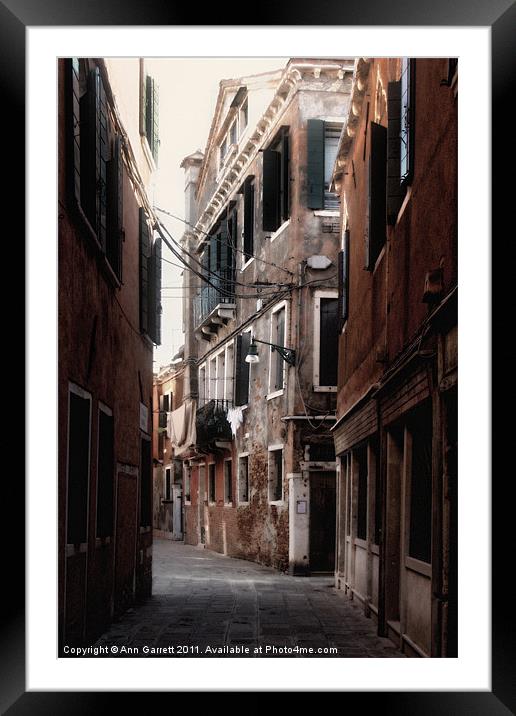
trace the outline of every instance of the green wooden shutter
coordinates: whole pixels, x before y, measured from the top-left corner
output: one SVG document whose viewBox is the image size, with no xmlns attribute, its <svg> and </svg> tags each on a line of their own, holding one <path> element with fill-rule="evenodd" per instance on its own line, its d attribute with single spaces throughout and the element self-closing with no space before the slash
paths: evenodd
<svg viewBox="0 0 516 716">
<path fill-rule="evenodd" d="M 279 152 L 271 150 L 264 150 L 263 155 L 263 193 L 262 202 L 263 216 L 262 220 L 263 230 L 268 231 L 274 231 L 280 226 L 280 215 L 279 206 L 281 156 Z"/>
<path fill-rule="evenodd" d="M 253 253 L 254 248 L 253 244 L 254 242 L 254 176 L 248 176 L 244 185 L 244 228 L 243 246 L 244 254 L 246 259 L 250 258 Z"/>
<path fill-rule="evenodd" d="M 401 141 L 400 137 L 401 127 L 401 81 L 388 82 L 387 102 L 388 106 L 387 151 L 387 222 L 390 226 L 395 224 L 405 193 L 405 189 L 401 186 L 400 167 Z"/>
<path fill-rule="evenodd" d="M 369 187 L 369 217 L 368 236 L 366 244 L 366 266 L 367 270 L 373 270 L 377 258 L 386 240 L 386 155 L 387 133 L 386 127 L 371 121 L 370 126 Z"/>
<path fill-rule="evenodd" d="M 317 119 L 309 119 L 307 123 L 307 208 L 320 209 L 324 207 L 324 121 Z"/>
<path fill-rule="evenodd" d="M 162 310 L 161 301 L 161 284 L 162 262 L 162 240 L 158 236 L 154 241 L 152 248 L 151 273 L 149 287 L 149 334 L 155 344 L 160 346 L 161 342 L 161 314 Z"/>
<path fill-rule="evenodd" d="M 152 82 L 152 78 L 147 75 L 145 81 L 145 133 L 150 148 L 152 149 Z"/>
<path fill-rule="evenodd" d="M 97 104 L 98 161 L 97 188 L 98 195 L 97 200 L 97 235 L 100 243 L 104 251 L 106 250 L 107 216 L 107 167 L 110 156 L 109 147 L 107 105 L 106 95 L 99 68 L 96 68 L 96 75 L 98 99 Z"/>
<path fill-rule="evenodd" d="M 67 100 L 66 123 L 67 153 L 67 182 L 69 197 L 79 204 L 81 203 L 81 161 L 80 153 L 81 131 L 80 98 L 79 77 L 80 71 L 78 58 L 72 58 L 65 61 L 65 83 Z"/>
<path fill-rule="evenodd" d="M 117 135 L 113 145 L 113 155 L 111 159 L 108 163 L 107 172 L 108 183 L 106 256 L 114 272 L 120 280 L 122 277 L 122 244 L 123 210 L 123 166 L 121 145 L 122 143 L 121 137 Z"/>
<path fill-rule="evenodd" d="M 282 138 L 281 167 L 281 187 L 282 199 L 281 203 L 282 219 L 287 220 L 290 215 L 290 161 L 289 138 L 288 133 L 285 133 Z"/>
<path fill-rule="evenodd" d="M 151 148 L 154 160 L 157 166 L 158 162 L 159 146 L 160 142 L 159 137 L 159 88 L 155 80 L 152 80 L 152 143 Z"/>
<path fill-rule="evenodd" d="M 249 331 L 237 336 L 236 343 L 235 378 L 235 405 L 238 406 L 247 404 L 249 399 L 249 363 L 245 362 L 245 358 L 248 353 L 251 335 Z"/>
<path fill-rule="evenodd" d="M 139 221 L 140 229 L 139 233 L 140 255 L 139 269 L 140 279 L 140 294 L 139 298 L 140 312 L 140 327 L 142 331 L 147 333 L 149 329 L 149 279 L 151 254 L 150 235 L 146 213 L 143 207 L 140 207 L 139 214 Z"/>
</svg>

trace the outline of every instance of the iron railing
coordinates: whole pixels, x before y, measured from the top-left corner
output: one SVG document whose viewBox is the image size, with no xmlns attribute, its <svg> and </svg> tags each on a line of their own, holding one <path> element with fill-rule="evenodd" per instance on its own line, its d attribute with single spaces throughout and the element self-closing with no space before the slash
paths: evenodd
<svg viewBox="0 0 516 716">
<path fill-rule="evenodd" d="M 210 284 L 206 284 L 201 287 L 199 292 L 193 299 L 193 308 L 195 327 L 199 326 L 210 313 L 220 304 L 233 304 L 235 301 L 235 270 L 232 268 L 218 272 L 218 275 L 209 274 L 209 278 Z"/>
</svg>

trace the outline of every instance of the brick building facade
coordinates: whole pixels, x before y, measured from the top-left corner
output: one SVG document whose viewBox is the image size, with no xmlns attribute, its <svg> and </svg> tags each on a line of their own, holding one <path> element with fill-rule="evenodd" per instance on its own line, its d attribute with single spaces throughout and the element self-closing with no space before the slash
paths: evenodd
<svg viewBox="0 0 516 716">
<path fill-rule="evenodd" d="M 146 192 L 157 158 L 157 117 L 142 60 L 61 59 L 58 64 L 59 216 L 58 254 L 59 272 L 58 309 L 59 492 L 58 558 L 59 574 L 59 645 L 87 644 L 136 599 L 147 596 L 151 590 L 152 496 L 151 418 L 152 414 L 152 345 L 159 342 L 160 308 L 160 242 L 152 239 L 151 211 Z M 134 100 L 131 116 L 120 117 L 116 99 L 118 90 Z"/>
<path fill-rule="evenodd" d="M 336 584 L 378 621 L 379 634 L 390 636 L 407 654 L 427 656 L 456 656 L 457 620 L 457 84 L 457 61 L 445 59 L 358 59 L 355 66 L 350 108 L 341 137 L 332 184 L 342 196 L 339 310 L 340 323 L 337 422 L 333 428 L 338 464 Z"/>
</svg>

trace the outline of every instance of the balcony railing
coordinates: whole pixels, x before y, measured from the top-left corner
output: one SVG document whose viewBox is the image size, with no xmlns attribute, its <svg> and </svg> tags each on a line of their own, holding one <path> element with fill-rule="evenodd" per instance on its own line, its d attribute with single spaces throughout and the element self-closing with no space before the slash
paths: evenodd
<svg viewBox="0 0 516 716">
<path fill-rule="evenodd" d="M 231 405 L 229 401 L 225 400 L 212 399 L 196 410 L 196 424 L 197 444 L 201 447 L 206 447 L 212 445 L 217 441 L 222 441 L 226 442 L 232 440 L 232 434 L 231 427 L 227 419 L 227 413 L 228 409 Z"/>
<path fill-rule="evenodd" d="M 231 268 L 219 272 L 219 275 L 209 274 L 210 284 L 206 284 L 202 286 L 198 294 L 193 298 L 193 307 L 195 327 L 199 327 L 215 310 L 219 306 L 227 305 L 234 306 L 235 300 L 235 271 Z"/>
</svg>

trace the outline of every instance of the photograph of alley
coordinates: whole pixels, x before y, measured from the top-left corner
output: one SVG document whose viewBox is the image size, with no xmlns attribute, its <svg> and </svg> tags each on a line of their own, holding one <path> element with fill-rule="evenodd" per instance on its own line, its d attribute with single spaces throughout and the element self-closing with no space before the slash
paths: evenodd
<svg viewBox="0 0 516 716">
<path fill-rule="evenodd" d="M 447 658 L 457 656 L 457 433 L 458 354 L 457 287 L 457 146 L 458 60 L 450 57 L 308 57 L 246 58 L 61 58 L 58 62 L 58 645 L 60 657 Z"/>
</svg>

